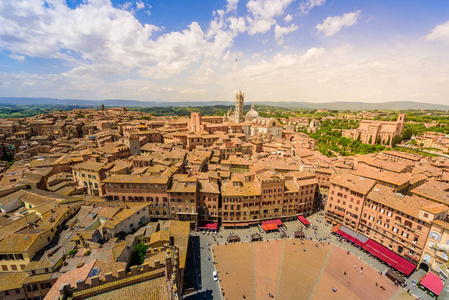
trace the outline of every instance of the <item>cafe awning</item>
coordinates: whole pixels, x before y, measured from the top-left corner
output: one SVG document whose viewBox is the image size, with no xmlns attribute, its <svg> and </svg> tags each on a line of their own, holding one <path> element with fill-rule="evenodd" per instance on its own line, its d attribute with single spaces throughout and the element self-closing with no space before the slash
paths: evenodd
<svg viewBox="0 0 449 300">
<path fill-rule="evenodd" d="M 218 226 L 218 223 L 214 222 L 199 222 L 198 224 L 198 228 L 201 229 L 206 229 L 217 230 Z"/>
<path fill-rule="evenodd" d="M 294 232 L 294 237 L 297 238 L 304 238 L 305 236 L 304 232 L 303 232 L 299 230 L 298 230 Z"/>
<path fill-rule="evenodd" d="M 262 225 L 262 226 L 265 231 L 275 230 L 278 230 L 278 226 L 275 224 L 266 224 Z"/>
<path fill-rule="evenodd" d="M 421 282 L 420 282 L 422 286 L 423 286 L 438 296 L 441 292 L 443 288 L 444 285 L 441 279 L 437 276 L 432 273 L 429 272 Z"/>
<path fill-rule="evenodd" d="M 297 217 L 300 222 L 302 223 L 306 226 L 310 225 L 310 224 L 306 219 L 305 217 L 301 215 L 302 216 L 299 216 Z"/>
<path fill-rule="evenodd" d="M 283 225 L 281 220 L 279 219 L 271 219 L 273 220 L 269 220 L 261 221 L 262 225 L 270 224 L 274 224 L 278 226 L 282 226 Z"/>
<path fill-rule="evenodd" d="M 387 248 L 370 239 L 361 247 L 371 253 L 371 254 L 384 262 L 407 276 L 411 274 L 411 273 L 416 267 L 415 265 L 399 255 Z"/>
</svg>

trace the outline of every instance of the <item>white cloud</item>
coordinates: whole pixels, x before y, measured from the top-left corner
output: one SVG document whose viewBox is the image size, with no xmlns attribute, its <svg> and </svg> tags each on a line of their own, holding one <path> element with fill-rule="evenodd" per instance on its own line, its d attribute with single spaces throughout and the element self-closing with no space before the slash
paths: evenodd
<svg viewBox="0 0 449 300">
<path fill-rule="evenodd" d="M 288 23 L 292 21 L 293 20 L 293 16 L 291 14 L 287 14 L 284 18 L 284 21 Z"/>
<path fill-rule="evenodd" d="M 21 55 L 18 55 L 14 53 L 13 53 L 9 55 L 7 55 L 11 58 L 20 62 L 24 62 L 25 60 L 25 56 Z"/>
<path fill-rule="evenodd" d="M 294 24 L 289 25 L 291 26 L 286 27 L 282 27 L 276 24 L 275 29 L 275 38 L 278 42 L 278 44 L 283 44 L 284 40 L 283 39 L 285 35 L 298 29 L 298 26 Z"/>
<path fill-rule="evenodd" d="M 185 89 L 180 92 L 182 94 L 197 95 L 201 95 L 205 94 L 206 90 L 204 89 Z"/>
<path fill-rule="evenodd" d="M 238 5 L 239 0 L 227 0 L 226 11 L 226 13 L 232 12 L 236 12 Z"/>
<path fill-rule="evenodd" d="M 139 10 L 145 8 L 145 4 L 141 1 L 137 1 L 136 4 L 136 10 Z"/>
<path fill-rule="evenodd" d="M 245 30 L 244 18 L 231 18 L 225 21 L 223 9 L 215 13 L 216 17 L 211 22 L 206 35 L 196 21 L 189 25 L 188 29 L 167 33 L 155 38 L 155 33 L 163 29 L 150 24 L 141 24 L 134 16 L 131 5 L 127 2 L 120 8 L 114 8 L 109 0 L 88 1 L 81 4 L 75 9 L 70 9 L 63 0 L 54 0 L 46 8 L 40 0 L 30 0 L 25 2 L 9 1 L 0 3 L 0 47 L 16 54 L 15 59 L 25 55 L 31 57 L 63 59 L 74 68 L 64 76 L 75 76 L 79 74 L 101 76 L 116 74 L 123 74 L 134 71 L 147 78 L 167 78 L 188 70 L 193 64 L 218 64 L 225 51 L 232 46 L 234 37 Z M 143 2 L 139 1 L 135 6 L 143 10 Z"/>
<path fill-rule="evenodd" d="M 449 21 L 439 25 L 432 29 L 432 30 L 429 34 L 425 36 L 425 39 L 429 41 L 445 41 L 449 42 Z"/>
<path fill-rule="evenodd" d="M 326 0 L 305 0 L 301 2 L 299 8 L 302 13 L 302 14 L 306 14 L 313 8 L 317 6 L 321 6 L 325 4 Z"/>
<path fill-rule="evenodd" d="M 275 18 L 283 15 L 285 10 L 294 0 L 251 0 L 247 2 L 247 7 L 250 14 L 247 18 L 249 25 L 248 34 L 253 35 L 259 33 L 264 33 L 270 30 L 272 26 L 276 24 Z"/>
<path fill-rule="evenodd" d="M 360 18 L 360 12 L 362 11 L 358 10 L 350 13 L 346 13 L 341 16 L 327 17 L 322 23 L 315 26 L 318 32 L 323 32 L 327 36 L 331 36 L 335 34 L 345 27 L 350 27 L 356 24 Z"/>
<path fill-rule="evenodd" d="M 246 28 L 246 26 L 245 19 L 242 17 L 231 17 L 227 18 L 227 20 L 229 23 L 229 28 L 233 33 L 235 36 L 236 34 L 245 32 Z"/>
</svg>

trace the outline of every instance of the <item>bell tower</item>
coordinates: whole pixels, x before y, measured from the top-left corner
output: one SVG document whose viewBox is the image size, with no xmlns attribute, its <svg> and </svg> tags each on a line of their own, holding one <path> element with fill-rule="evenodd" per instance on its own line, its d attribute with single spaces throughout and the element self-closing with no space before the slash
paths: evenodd
<svg viewBox="0 0 449 300">
<path fill-rule="evenodd" d="M 239 123 L 243 122 L 243 116 L 244 98 L 244 94 L 243 94 L 240 89 L 239 92 L 236 93 L 236 97 L 235 114 L 235 123 Z"/>
</svg>

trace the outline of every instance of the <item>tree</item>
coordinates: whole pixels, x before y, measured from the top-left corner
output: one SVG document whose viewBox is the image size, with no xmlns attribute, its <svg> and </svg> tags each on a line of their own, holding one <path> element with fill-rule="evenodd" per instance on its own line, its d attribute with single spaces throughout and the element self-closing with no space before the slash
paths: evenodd
<svg viewBox="0 0 449 300">
<path fill-rule="evenodd" d="M 373 143 L 372 142 L 372 136 L 370 136 L 368 143 L 369 144 Z"/>
<path fill-rule="evenodd" d="M 137 244 L 134 248 L 136 254 L 139 259 L 141 265 L 143 263 L 146 257 L 146 250 L 149 248 L 145 244 L 141 242 L 142 243 Z"/>
<path fill-rule="evenodd" d="M 395 135 L 397 136 L 393 137 L 392 141 L 391 145 L 392 143 L 392 147 L 393 147 L 397 144 L 401 142 L 401 137 L 399 135 Z"/>
<path fill-rule="evenodd" d="M 413 134 L 413 132 L 412 128 L 408 128 L 404 130 L 402 134 L 402 140 L 407 140 L 411 138 Z"/>
<path fill-rule="evenodd" d="M 376 139 L 376 140 L 375 144 L 380 145 L 381 143 L 381 139 L 379 134 Z"/>
<path fill-rule="evenodd" d="M 361 132 L 359 132 L 357 139 L 357 141 L 361 141 Z"/>
<path fill-rule="evenodd" d="M 386 145 L 390 145 L 390 137 L 389 135 L 386 143 Z"/>
</svg>

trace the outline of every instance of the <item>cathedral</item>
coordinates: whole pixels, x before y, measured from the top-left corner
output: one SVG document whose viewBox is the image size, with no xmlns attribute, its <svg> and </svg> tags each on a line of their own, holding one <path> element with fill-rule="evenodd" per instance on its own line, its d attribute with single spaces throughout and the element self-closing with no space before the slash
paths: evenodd
<svg viewBox="0 0 449 300">
<path fill-rule="evenodd" d="M 240 90 L 236 94 L 236 100 L 235 109 L 233 112 L 232 107 L 223 117 L 223 123 L 237 123 L 241 126 L 241 130 L 245 133 L 247 137 L 251 137 L 255 135 L 260 134 L 271 135 L 275 137 L 282 137 L 282 127 L 279 122 L 276 118 L 261 118 L 255 108 L 253 104 L 250 110 L 246 113 L 245 117 L 243 116 L 244 100 L 244 95 Z"/>
<path fill-rule="evenodd" d="M 232 108 L 224 115 L 223 119 L 223 123 L 239 123 L 243 122 L 243 118 L 244 98 L 244 94 L 243 94 L 240 89 L 236 94 L 235 111 L 232 110 Z"/>
</svg>

